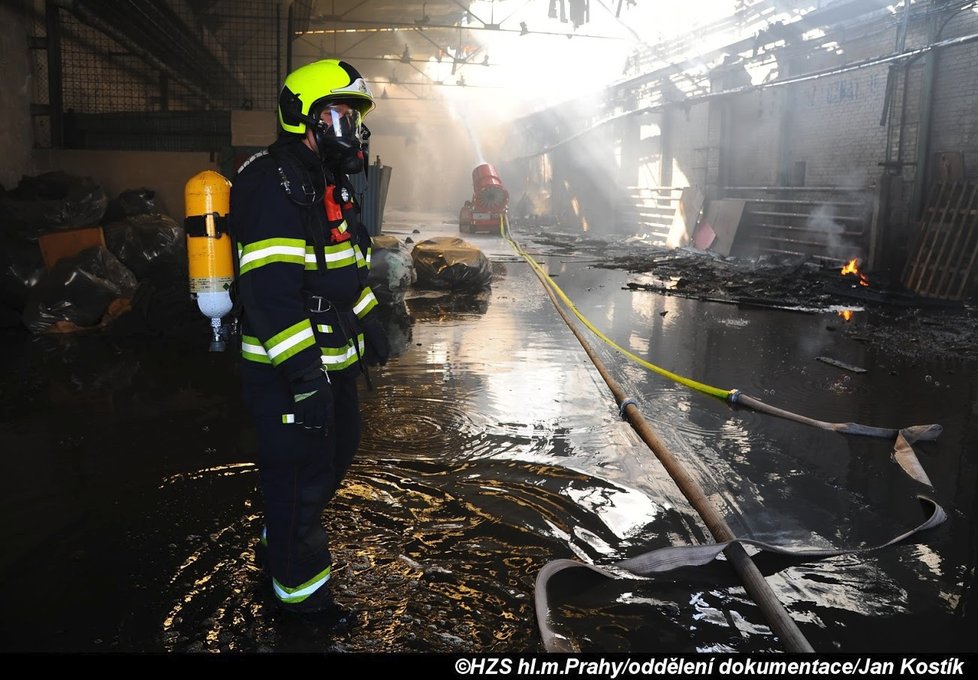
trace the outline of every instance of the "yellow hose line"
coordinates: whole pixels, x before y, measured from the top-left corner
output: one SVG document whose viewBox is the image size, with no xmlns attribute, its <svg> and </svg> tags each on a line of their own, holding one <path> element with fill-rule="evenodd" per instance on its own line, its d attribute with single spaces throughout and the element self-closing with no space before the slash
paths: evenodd
<svg viewBox="0 0 978 680">
<path fill-rule="evenodd" d="M 519 256 L 524 258 L 543 278 L 564 303 L 587 328 L 609 346 L 638 364 L 662 376 L 703 393 L 725 400 L 729 400 L 730 396 L 736 390 L 727 390 L 705 384 L 677 374 L 645 360 L 617 344 L 597 328 L 579 311 L 571 300 L 551 278 L 547 272 L 514 240 L 506 233 L 503 216 L 500 220 L 500 233 L 511 245 Z"/>
</svg>

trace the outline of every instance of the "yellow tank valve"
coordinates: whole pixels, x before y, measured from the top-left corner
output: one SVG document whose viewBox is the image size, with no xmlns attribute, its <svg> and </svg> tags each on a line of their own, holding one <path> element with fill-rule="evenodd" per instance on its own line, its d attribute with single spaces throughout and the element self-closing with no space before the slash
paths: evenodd
<svg viewBox="0 0 978 680">
<path fill-rule="evenodd" d="M 233 268 L 231 237 L 228 228 L 229 212 L 230 182 L 221 174 L 207 169 L 193 177 L 185 184 L 185 229 L 187 240 L 188 264 L 191 294 L 201 312 L 211 320 L 212 336 L 210 351 L 224 351 L 229 330 L 222 324 L 222 318 L 233 309 L 230 290 L 234 275 Z"/>
</svg>

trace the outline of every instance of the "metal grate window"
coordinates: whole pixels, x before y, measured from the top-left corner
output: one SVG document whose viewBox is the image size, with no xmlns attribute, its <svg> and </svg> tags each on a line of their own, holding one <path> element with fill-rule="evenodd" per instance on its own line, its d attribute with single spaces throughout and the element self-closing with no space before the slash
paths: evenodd
<svg viewBox="0 0 978 680">
<path fill-rule="evenodd" d="M 71 11 L 57 9 L 60 32 L 61 101 L 64 114 L 64 146 L 82 148 L 121 148 L 175 150 L 217 150 L 230 144 L 229 110 L 238 109 L 275 110 L 282 74 L 283 25 L 280 3 L 270 0 L 219 0 L 206 3 L 139 0 L 123 3 L 105 3 L 92 0 L 78 0 Z"/>
</svg>

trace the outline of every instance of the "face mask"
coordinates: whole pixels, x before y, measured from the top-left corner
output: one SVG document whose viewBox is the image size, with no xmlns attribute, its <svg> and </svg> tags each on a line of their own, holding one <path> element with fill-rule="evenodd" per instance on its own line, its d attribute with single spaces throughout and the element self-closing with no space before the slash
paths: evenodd
<svg viewBox="0 0 978 680">
<path fill-rule="evenodd" d="M 331 169 L 347 174 L 354 174 L 362 171 L 365 157 L 364 148 L 370 132 L 362 125 L 359 112 L 348 107 L 328 106 L 321 111 L 314 132 L 320 157 L 324 165 Z"/>
</svg>

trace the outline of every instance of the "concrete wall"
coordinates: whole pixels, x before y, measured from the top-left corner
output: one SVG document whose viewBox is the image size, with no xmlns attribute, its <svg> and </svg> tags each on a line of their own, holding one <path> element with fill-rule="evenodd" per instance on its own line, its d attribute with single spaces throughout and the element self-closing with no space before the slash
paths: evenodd
<svg viewBox="0 0 978 680">
<path fill-rule="evenodd" d="M 181 224 L 185 214 L 183 194 L 185 184 L 191 177 L 204 170 L 220 171 L 218 164 L 209 153 L 113 151 L 49 150 L 37 150 L 36 158 L 38 173 L 54 170 L 62 170 L 71 174 L 91 177 L 100 184 L 110 200 L 125 190 L 145 187 L 155 191 L 157 201 L 163 210 Z"/>
<path fill-rule="evenodd" d="M 31 90 L 30 53 L 27 41 L 28 27 L 22 12 L 0 2 L 0 94 L 0 145 L 0 184 L 8 189 L 15 187 L 21 176 L 32 173 L 32 158 L 33 136 L 30 112 L 30 94 Z"/>
</svg>

